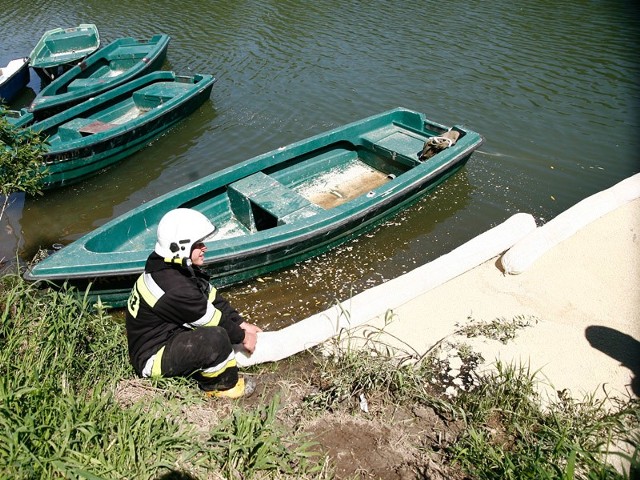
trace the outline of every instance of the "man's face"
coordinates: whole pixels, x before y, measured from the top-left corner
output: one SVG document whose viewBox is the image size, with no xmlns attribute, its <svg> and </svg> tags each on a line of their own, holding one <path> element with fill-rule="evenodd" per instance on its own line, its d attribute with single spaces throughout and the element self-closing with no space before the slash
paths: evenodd
<svg viewBox="0 0 640 480">
<path fill-rule="evenodd" d="M 196 242 L 193 246 L 191 253 L 191 258 L 192 264 L 198 266 L 202 266 L 204 262 L 204 255 L 207 249 L 206 245 L 201 242 Z"/>
</svg>

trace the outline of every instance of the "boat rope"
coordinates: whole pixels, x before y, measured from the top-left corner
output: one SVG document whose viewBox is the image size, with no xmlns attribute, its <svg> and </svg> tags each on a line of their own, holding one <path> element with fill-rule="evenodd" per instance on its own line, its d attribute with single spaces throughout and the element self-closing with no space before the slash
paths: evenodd
<svg viewBox="0 0 640 480">
<path fill-rule="evenodd" d="M 427 144 L 438 149 L 442 149 L 447 148 L 453 145 L 453 140 L 449 138 L 441 136 L 434 136 L 429 139 L 426 143 Z"/>
<path fill-rule="evenodd" d="M 434 136 L 425 141 L 422 151 L 419 155 L 419 160 L 422 161 L 427 159 L 444 149 L 448 148 L 455 144 L 457 139 L 458 135 L 455 135 L 455 138 L 451 138 L 451 133 L 456 133 L 449 130 L 444 135 L 438 136 Z"/>
</svg>

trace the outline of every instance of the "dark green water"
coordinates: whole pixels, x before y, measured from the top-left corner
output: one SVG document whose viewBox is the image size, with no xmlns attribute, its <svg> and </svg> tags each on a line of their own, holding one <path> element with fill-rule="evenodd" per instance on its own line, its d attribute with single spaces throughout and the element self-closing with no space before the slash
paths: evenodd
<svg viewBox="0 0 640 480">
<path fill-rule="evenodd" d="M 98 24 L 104 45 L 121 36 L 145 38 L 161 32 L 172 36 L 165 68 L 184 74 L 193 72 L 212 73 L 218 78 L 210 101 L 186 121 L 141 152 L 91 180 L 33 199 L 18 198 L 1 222 L 0 256 L 29 259 L 38 248 L 69 242 L 131 208 L 194 179 L 269 150 L 386 109 L 403 106 L 424 112 L 432 119 L 445 124 L 461 124 L 481 133 L 487 142 L 462 171 L 433 194 L 376 231 L 336 251 L 266 279 L 231 289 L 228 293 L 245 312 L 264 324 L 279 316 L 299 318 L 353 292 L 394 277 L 444 253 L 520 211 L 531 213 L 542 223 L 586 197 L 640 171 L 639 147 L 640 95 L 638 53 L 640 21 L 638 3 L 617 1 L 529 2 L 442 2 L 224 1 L 34 1 L 0 0 L 0 63 L 28 54 L 46 29 L 89 22 Z M 40 89 L 40 80 L 33 72 L 30 87 L 13 107 L 26 106 Z"/>
</svg>

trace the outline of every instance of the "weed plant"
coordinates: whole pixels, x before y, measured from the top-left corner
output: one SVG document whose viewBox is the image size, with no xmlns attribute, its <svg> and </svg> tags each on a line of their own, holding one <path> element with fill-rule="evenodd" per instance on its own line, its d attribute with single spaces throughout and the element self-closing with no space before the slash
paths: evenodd
<svg viewBox="0 0 640 480">
<path fill-rule="evenodd" d="M 236 410 L 212 432 L 210 441 L 213 446 L 211 451 L 217 463 L 221 465 L 225 478 L 252 478 L 257 472 L 274 471 L 292 475 L 298 472 L 318 473 L 322 466 L 312 461 L 318 454 L 313 452 L 314 442 L 307 442 L 292 446 L 286 439 L 286 432 L 276 424 L 276 417 L 279 401 L 277 396 L 270 403 L 254 412 L 247 413 L 240 410 Z M 293 446 L 299 451 L 296 455 L 290 455 L 289 450 Z"/>
<path fill-rule="evenodd" d="M 479 388 L 460 397 L 458 405 L 465 416 L 466 431 L 451 449 L 452 458 L 459 463 L 476 479 L 604 479 L 629 478 L 638 467 L 638 437 L 632 433 L 640 428 L 637 400 L 617 404 L 613 411 L 605 405 L 606 400 L 596 400 L 592 395 L 581 401 L 574 400 L 564 392 L 560 392 L 559 400 L 543 408 L 535 386 L 536 382 L 535 374 L 524 367 L 497 363 L 495 372 L 483 379 Z M 630 467 L 629 474 L 617 472 L 609 463 L 614 455 L 620 455 Z M 617 447 L 626 443 L 635 454 L 631 456 L 616 452 Z"/>
<path fill-rule="evenodd" d="M 579 401 L 561 391 L 558 400 L 550 404 L 542 402 L 537 385 L 536 372 L 531 372 L 525 367 L 496 363 L 496 372 L 478 377 L 478 386 L 452 399 L 434 396 L 435 389 L 426 379 L 437 377 L 437 348 L 432 349 L 430 354 L 419 358 L 418 364 L 409 362 L 404 351 L 397 357 L 390 346 L 374 348 L 370 336 L 366 342 L 367 352 L 352 347 L 349 339 L 346 348 L 333 350 L 333 354 L 320 359 L 320 390 L 306 398 L 308 409 L 333 411 L 348 401 L 355 405 L 359 396 L 382 392 L 390 402 L 397 404 L 417 403 L 431 406 L 442 419 L 463 420 L 464 427 L 456 440 L 447 447 L 445 455 L 447 462 L 461 466 L 472 479 L 616 479 L 639 478 L 640 404 L 636 398 L 625 402 L 608 398 L 597 400 L 593 395 Z M 504 329 L 502 320 L 487 326 L 491 338 L 510 336 L 518 329 L 529 325 L 530 319 L 517 319 Z M 620 473 L 612 464 L 626 465 L 626 473 Z"/>
<path fill-rule="evenodd" d="M 463 335 L 469 338 L 482 336 L 483 337 L 497 340 L 505 344 L 516 337 L 519 330 L 537 324 L 539 320 L 535 317 L 529 316 L 517 316 L 511 319 L 497 318 L 490 321 L 483 321 L 477 320 L 469 316 L 465 325 L 458 324 L 457 334 Z"/>
<path fill-rule="evenodd" d="M 366 343 L 355 348 L 347 339 L 347 348 L 334 347 L 333 354 L 320 356 L 317 361 L 319 372 L 319 390 L 305 397 L 305 406 L 313 411 L 333 411 L 350 401 L 358 403 L 362 397 L 366 398 L 373 394 L 392 403 L 405 404 L 418 401 L 425 404 L 438 403 L 443 411 L 449 406 L 430 393 L 434 389 L 429 380 L 437 377 L 437 369 L 433 357 L 420 358 L 417 352 L 403 352 L 384 343 L 380 331 L 364 331 Z M 340 343 L 342 339 L 337 339 L 336 344 Z"/>
<path fill-rule="evenodd" d="M 46 170 L 43 166 L 42 159 L 47 147 L 44 138 L 29 129 L 18 128 L 9 122 L 6 113 L 6 108 L 0 101 L 0 218 L 2 218 L 6 209 L 10 203 L 11 193 L 22 192 L 32 195 L 41 194 L 41 182 L 46 174 Z"/>
</svg>

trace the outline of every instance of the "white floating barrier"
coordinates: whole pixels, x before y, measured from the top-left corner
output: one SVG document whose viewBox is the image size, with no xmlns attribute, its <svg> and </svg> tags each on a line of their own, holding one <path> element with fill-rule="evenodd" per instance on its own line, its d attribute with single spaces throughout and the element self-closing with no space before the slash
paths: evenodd
<svg viewBox="0 0 640 480">
<path fill-rule="evenodd" d="M 502 267 L 507 274 L 520 274 L 532 265 L 537 259 L 554 246 L 573 235 L 584 226 L 623 205 L 640 197 L 640 174 L 636 174 L 607 189 L 590 196 L 563 212 L 516 243 L 505 254 L 501 260 Z"/>
<path fill-rule="evenodd" d="M 342 330 L 356 327 L 384 314 L 390 309 L 394 309 L 416 297 L 499 255 L 536 228 L 535 220 L 531 214 L 519 213 L 514 215 L 501 224 L 487 231 L 448 253 L 406 274 L 365 291 L 331 308 L 277 331 L 259 332 L 257 345 L 253 354 L 249 355 L 241 348 L 236 349 L 236 357 L 239 366 L 246 366 L 283 359 L 319 344 L 339 334 Z"/>
</svg>

